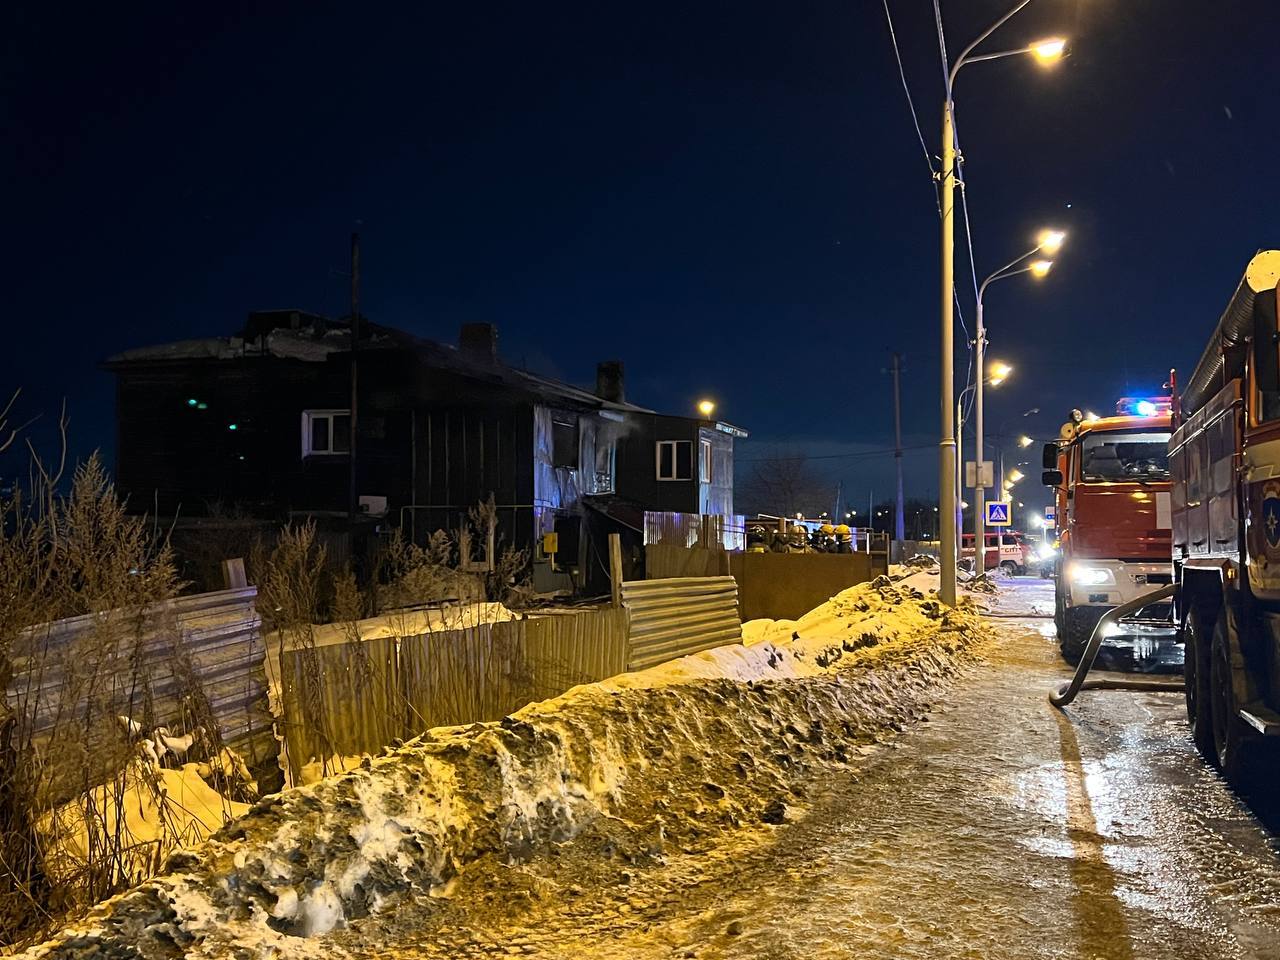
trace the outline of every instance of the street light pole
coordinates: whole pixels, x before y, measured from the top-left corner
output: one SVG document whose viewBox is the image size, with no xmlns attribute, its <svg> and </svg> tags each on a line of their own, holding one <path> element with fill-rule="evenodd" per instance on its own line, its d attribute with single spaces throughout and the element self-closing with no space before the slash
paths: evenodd
<svg viewBox="0 0 1280 960">
<path fill-rule="evenodd" d="M 954 197 L 957 161 L 954 128 L 954 82 L 958 72 L 966 63 L 1030 53 L 1046 63 L 1061 57 L 1065 42 L 1056 38 L 1014 50 L 971 56 L 976 47 L 1031 2 L 1020 0 L 1015 5 L 965 48 L 947 73 L 942 118 L 941 167 L 939 174 L 939 206 L 941 225 L 941 337 L 940 402 L 941 426 L 939 448 L 940 600 L 951 607 L 956 604 L 957 526 L 954 507 L 957 502 L 957 449 L 953 411 L 954 385 L 954 333 L 953 329 L 954 285 Z M 980 367 L 977 376 L 980 381 L 983 374 Z"/>
<path fill-rule="evenodd" d="M 953 123 L 953 105 L 950 79 L 954 77 L 954 69 L 950 75 L 942 114 L 942 161 L 940 175 L 941 263 L 941 430 L 939 458 L 940 522 L 940 574 L 939 597 L 944 605 L 956 605 L 957 525 L 953 507 L 958 500 L 956 493 L 956 443 L 952 404 L 954 394 L 953 343 L 954 190 L 956 157 Z"/>
<path fill-rule="evenodd" d="M 985 568 L 985 487 L 981 473 L 984 455 L 984 382 L 985 344 L 984 299 L 987 288 L 992 282 L 1030 272 L 1037 277 L 1045 277 L 1052 265 L 1052 261 L 1038 260 L 1023 267 L 1018 266 L 1039 252 L 1057 253 L 1066 237 L 1062 231 L 1045 230 L 1040 233 L 1037 245 L 988 276 L 979 287 L 976 304 L 976 367 L 974 407 L 975 425 L 975 487 L 974 508 L 975 572 L 981 573 Z M 998 495 L 1003 496 L 1002 488 Z"/>
</svg>

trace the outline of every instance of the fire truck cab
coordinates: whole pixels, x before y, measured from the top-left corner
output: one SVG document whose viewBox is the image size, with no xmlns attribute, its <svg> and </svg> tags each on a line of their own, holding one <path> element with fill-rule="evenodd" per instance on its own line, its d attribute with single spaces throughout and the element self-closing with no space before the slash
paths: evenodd
<svg viewBox="0 0 1280 960">
<path fill-rule="evenodd" d="M 1061 551 L 1055 566 L 1055 622 L 1062 654 L 1070 662 L 1077 663 L 1095 626 L 1106 611 L 1140 596 L 1153 585 L 1170 584 L 1171 499 L 1167 450 L 1171 421 L 1171 400 L 1167 398 L 1122 398 L 1113 417 L 1085 417 L 1076 410 L 1056 441 L 1045 445 L 1043 482 L 1054 489 Z M 1144 610 L 1134 619 L 1136 632 L 1143 626 L 1163 631 L 1172 642 L 1173 630 L 1168 603 Z"/>
<path fill-rule="evenodd" d="M 1259 751 L 1267 739 L 1280 738 L 1280 338 L 1276 286 L 1280 276 L 1280 250 L 1267 250 L 1254 256 L 1213 332 L 1175 410 L 1169 462 L 1172 475 L 1173 550 L 1177 614 L 1186 649 L 1184 677 L 1188 717 L 1197 748 L 1237 784 L 1259 768 Z"/>
</svg>

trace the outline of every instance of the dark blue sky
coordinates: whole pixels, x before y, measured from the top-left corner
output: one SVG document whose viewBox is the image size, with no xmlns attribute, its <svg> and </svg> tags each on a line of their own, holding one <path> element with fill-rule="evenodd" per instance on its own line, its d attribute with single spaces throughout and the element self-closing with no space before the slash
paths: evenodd
<svg viewBox="0 0 1280 960">
<path fill-rule="evenodd" d="M 848 3 L 258 5 L 10 6 L 5 15 L 6 334 L 0 388 L 23 385 L 25 413 L 69 402 L 76 450 L 112 446 L 111 380 L 95 364 L 126 346 L 233 331 L 251 308 L 296 306 L 337 315 L 345 310 L 348 233 L 358 227 L 364 246 L 364 312 L 372 319 L 450 341 L 464 320 L 496 322 L 506 358 L 576 382 L 590 382 L 598 358 L 626 360 L 631 399 L 678 412 L 706 392 L 753 434 L 743 460 L 783 447 L 827 455 L 884 448 L 892 439 L 888 352 L 906 354 L 904 420 L 908 446 L 937 442 L 937 219 L 927 168 L 907 110 L 879 0 Z M 1120 394 L 1158 389 L 1170 365 L 1189 370 L 1252 251 L 1275 243 L 1280 13 L 1271 0 L 1202 4 L 1171 0 L 1035 0 L 990 46 L 1000 49 L 1058 31 L 1072 36 L 1071 56 L 1051 72 L 1020 58 L 966 68 L 956 89 L 979 269 L 987 273 L 1027 247 L 1041 222 L 1068 228 L 1072 238 L 1048 280 L 1001 282 L 988 295 L 991 353 L 1017 366 L 1015 379 L 990 401 L 991 424 L 1052 434 L 1071 405 L 1106 410 Z M 929 2 L 890 0 L 929 149 L 937 151 L 941 71 Z M 942 0 L 952 53 L 1005 8 L 1008 0 Z M 891 457 L 819 461 L 861 503 L 870 485 L 888 493 Z M 908 492 L 936 491 L 934 452 L 910 453 Z"/>
</svg>

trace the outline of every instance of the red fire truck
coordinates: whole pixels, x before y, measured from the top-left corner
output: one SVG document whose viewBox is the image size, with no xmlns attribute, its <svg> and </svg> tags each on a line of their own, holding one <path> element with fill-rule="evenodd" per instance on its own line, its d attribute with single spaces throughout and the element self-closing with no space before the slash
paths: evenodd
<svg viewBox="0 0 1280 960">
<path fill-rule="evenodd" d="M 1064 659 L 1076 663 L 1103 613 L 1148 591 L 1150 585 L 1170 583 L 1171 502 L 1167 450 L 1171 420 L 1171 398 L 1122 398 L 1113 417 L 1085 417 L 1076 410 L 1062 429 L 1058 441 L 1045 445 L 1043 482 L 1054 489 L 1060 553 L 1055 566 L 1055 624 Z M 1139 611 L 1112 639 L 1112 645 L 1129 643 L 1134 654 L 1152 645 L 1153 634 L 1167 637 L 1171 646 L 1174 634 L 1168 602 Z"/>
<path fill-rule="evenodd" d="M 1254 755 L 1265 739 L 1280 736 L 1280 335 L 1276 286 L 1280 276 L 1280 249 L 1254 255 L 1218 323 L 1174 411 L 1174 432 L 1169 446 L 1172 481 L 1173 559 L 1177 586 L 1176 607 L 1185 647 L 1185 693 L 1190 724 L 1198 749 L 1236 783 L 1259 766 Z"/>
</svg>

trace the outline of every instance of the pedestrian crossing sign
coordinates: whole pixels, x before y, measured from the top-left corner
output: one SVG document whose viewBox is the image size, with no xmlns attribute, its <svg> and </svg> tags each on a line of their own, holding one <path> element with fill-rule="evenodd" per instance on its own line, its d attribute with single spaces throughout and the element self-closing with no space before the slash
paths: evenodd
<svg viewBox="0 0 1280 960">
<path fill-rule="evenodd" d="M 1000 501 L 989 501 L 985 502 L 986 512 L 985 523 L 989 526 L 1010 526 L 1012 513 L 1010 501 L 1002 500 Z"/>
</svg>

